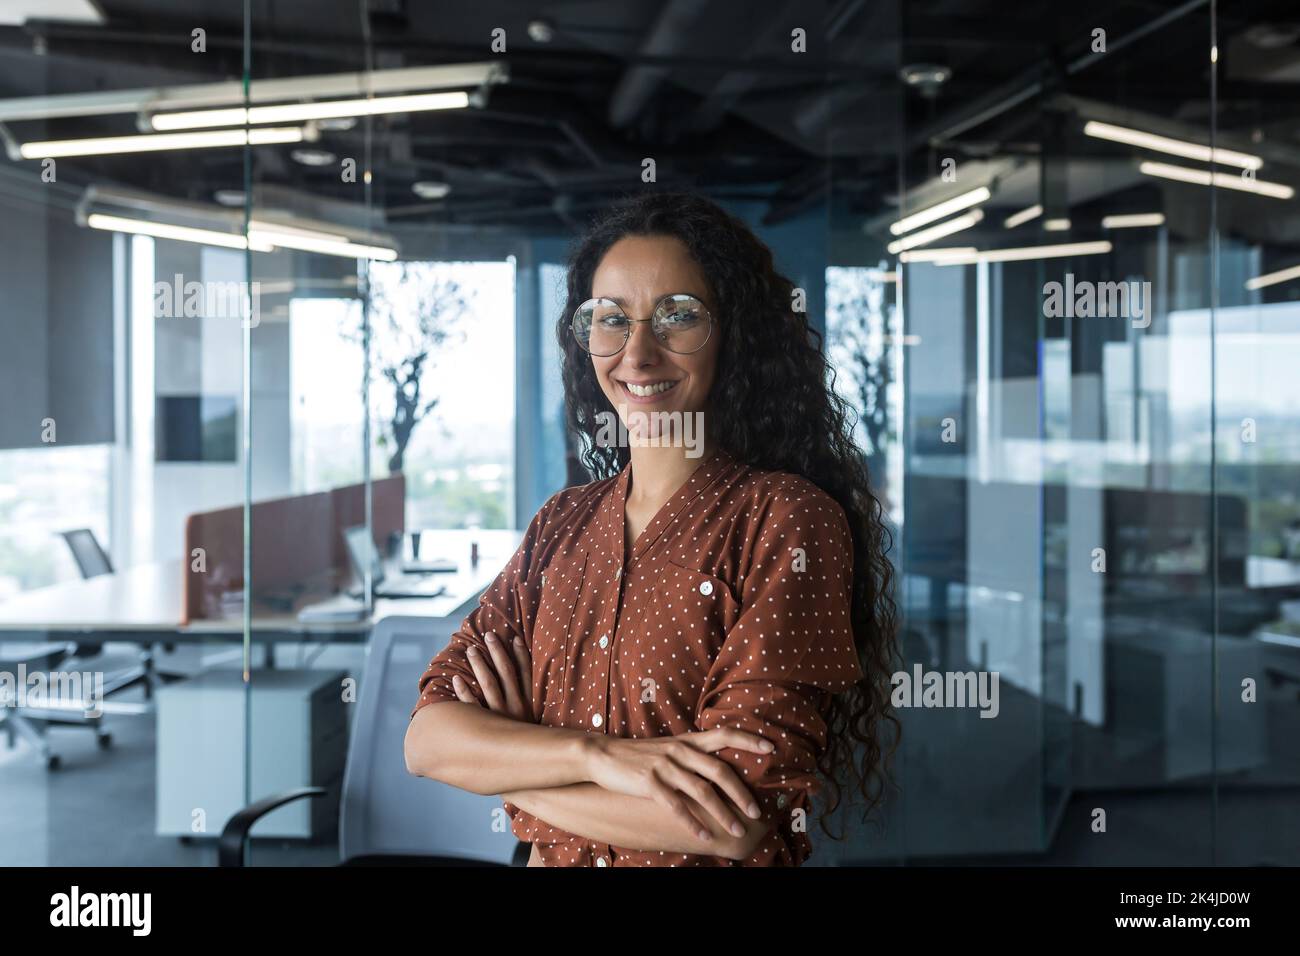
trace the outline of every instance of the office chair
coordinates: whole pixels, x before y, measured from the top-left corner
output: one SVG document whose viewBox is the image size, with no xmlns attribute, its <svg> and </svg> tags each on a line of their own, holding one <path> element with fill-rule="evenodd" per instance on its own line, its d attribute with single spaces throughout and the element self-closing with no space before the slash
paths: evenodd
<svg viewBox="0 0 1300 956">
<path fill-rule="evenodd" d="M 141 643 L 140 664 L 105 675 L 104 693 L 106 697 L 138 684 L 142 685 L 146 700 L 152 699 L 154 690 L 160 682 L 184 679 L 188 674 L 159 670 L 155 667 L 152 643 Z M 114 573 L 114 565 L 90 528 L 81 528 L 61 532 L 83 579 L 88 579 Z M 87 658 L 103 653 L 103 642 L 76 642 L 75 658 Z M 175 645 L 163 643 L 164 649 L 171 651 Z"/>
<path fill-rule="evenodd" d="M 459 623 L 455 619 L 397 616 L 383 618 L 373 626 L 348 752 L 340 803 L 339 841 L 341 865 L 524 866 L 531 846 L 517 840 L 509 830 L 493 830 L 494 814 L 503 813 L 500 797 L 473 794 L 430 779 L 412 776 L 406 769 L 402 745 L 419 675 L 436 652 L 446 645 Z M 326 796 L 330 791 L 320 787 L 306 787 L 266 797 L 237 812 L 224 826 L 219 845 L 219 866 L 242 866 L 249 832 L 257 820 L 289 802 Z"/>
<path fill-rule="evenodd" d="M 102 729 L 102 714 L 87 715 L 84 701 L 50 699 L 41 704 L 24 703 L 20 706 L 16 700 L 0 699 L 0 726 L 6 731 L 8 748 L 13 749 L 18 735 L 32 744 L 50 771 L 59 768 L 61 759 L 51 751 L 46 732 L 51 724 L 86 726 L 94 731 L 100 748 L 111 746 L 111 735 Z M 0 670 L 12 674 L 22 669 L 28 672 L 51 672 L 73 656 L 74 647 L 71 643 L 50 642 L 46 643 L 0 643 Z"/>
</svg>

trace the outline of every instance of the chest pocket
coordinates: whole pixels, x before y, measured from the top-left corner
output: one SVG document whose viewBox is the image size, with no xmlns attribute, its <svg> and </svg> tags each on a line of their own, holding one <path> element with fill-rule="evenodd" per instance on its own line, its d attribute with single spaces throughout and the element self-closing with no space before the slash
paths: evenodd
<svg viewBox="0 0 1300 956">
<path fill-rule="evenodd" d="M 587 558 L 585 551 L 573 554 L 556 556 L 544 567 L 537 584 L 539 590 L 533 623 L 531 653 L 534 675 L 534 705 L 543 717 L 549 712 L 558 711 L 567 683 L 569 660 L 574 648 L 571 625 L 582 590 Z"/>
<path fill-rule="evenodd" d="M 653 613 L 648 616 L 643 638 L 656 643 L 662 638 L 674 646 L 687 648 L 689 660 L 708 658 L 699 662 L 705 672 L 720 649 L 727 633 L 739 617 L 740 605 L 728 583 L 720 577 L 667 560 L 654 587 L 656 605 Z"/>
</svg>

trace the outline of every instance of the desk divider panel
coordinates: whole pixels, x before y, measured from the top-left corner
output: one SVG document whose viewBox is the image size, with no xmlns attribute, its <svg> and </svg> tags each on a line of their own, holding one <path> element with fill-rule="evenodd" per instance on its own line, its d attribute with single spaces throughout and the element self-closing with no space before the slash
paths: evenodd
<svg viewBox="0 0 1300 956">
<path fill-rule="evenodd" d="M 253 549 L 252 570 L 255 595 L 319 593 L 322 597 L 346 580 L 349 569 L 343 529 L 364 523 L 364 484 L 354 484 L 327 491 L 256 502 L 252 506 Z M 183 579 L 182 623 L 223 617 L 222 595 L 243 587 L 243 506 L 236 506 L 188 515 L 186 522 Z M 382 553 L 390 533 L 404 531 L 405 480 L 401 474 L 372 482 L 373 536 Z"/>
</svg>

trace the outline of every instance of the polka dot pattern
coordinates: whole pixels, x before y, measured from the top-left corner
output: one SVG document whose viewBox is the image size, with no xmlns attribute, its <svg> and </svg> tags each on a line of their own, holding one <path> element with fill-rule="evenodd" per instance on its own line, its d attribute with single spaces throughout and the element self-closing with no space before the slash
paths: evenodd
<svg viewBox="0 0 1300 956">
<path fill-rule="evenodd" d="M 734 866 L 801 865 L 811 854 L 812 796 L 821 789 L 816 760 L 827 744 L 826 710 L 832 697 L 863 677 L 851 630 L 852 539 L 843 510 L 830 496 L 802 476 L 750 467 L 718 451 L 668 500 L 630 548 L 625 543 L 625 510 L 632 472 L 556 493 L 533 518 L 515 555 L 420 679 L 415 712 L 432 702 L 457 699 L 450 680 L 457 674 L 483 699 L 464 652 L 472 645 L 485 650 L 484 633 L 523 637 L 532 652 L 534 719 L 542 724 L 628 738 L 656 737 L 729 726 L 759 734 L 774 742 L 774 753 L 760 754 L 729 748 L 718 751 L 752 791 L 772 828 L 746 860 L 609 846 L 551 826 L 506 802 L 515 836 L 536 845 L 546 866 Z"/>
</svg>

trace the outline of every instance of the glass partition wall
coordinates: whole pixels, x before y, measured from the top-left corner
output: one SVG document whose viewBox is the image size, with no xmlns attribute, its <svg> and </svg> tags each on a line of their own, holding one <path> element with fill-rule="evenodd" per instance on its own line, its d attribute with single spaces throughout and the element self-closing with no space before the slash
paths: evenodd
<svg viewBox="0 0 1300 956">
<path fill-rule="evenodd" d="M 521 528 L 556 489 L 585 480 L 563 432 L 557 344 L 566 251 L 589 217 L 621 194 L 674 187 L 708 194 L 751 225 L 798 288 L 848 403 L 891 529 L 901 627 L 894 685 L 901 737 L 874 824 L 853 798 L 832 817 L 833 841 L 813 825 L 814 865 L 980 863 L 1095 865 L 1296 864 L 1300 853 L 1290 826 L 1300 779 L 1300 428 L 1300 248 L 1294 18 L 1281 4 L 1104 5 L 1033 20 L 991 2 L 778 4 L 763 18 L 739 0 L 645 12 L 545 4 L 498 27 L 476 11 L 356 2 L 326 31 L 317 5 L 233 8 L 199 23 L 166 14 L 146 42 L 92 23 L 33 21 L 0 32 L 1 122 L 9 159 L 0 166 L 0 329 L 0 674 L 48 674 L 46 696 L 7 692 L 0 729 L 0 864 L 213 864 L 216 834 L 240 806 L 299 785 L 323 790 L 261 819 L 245 863 L 327 865 L 339 860 L 339 800 L 373 615 L 401 612 L 378 578 L 418 556 L 416 533 L 446 533 L 450 558 L 505 563 L 490 532 Z M 122 153 L 124 136 L 192 135 L 168 148 Z M 412 93 L 448 95 L 414 110 L 383 102 Z"/>
</svg>

